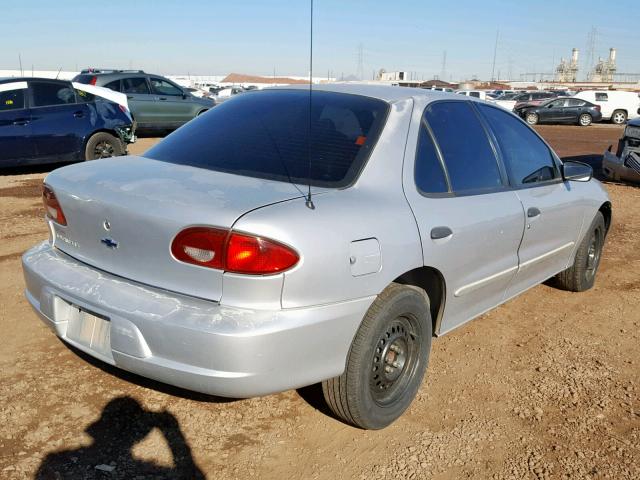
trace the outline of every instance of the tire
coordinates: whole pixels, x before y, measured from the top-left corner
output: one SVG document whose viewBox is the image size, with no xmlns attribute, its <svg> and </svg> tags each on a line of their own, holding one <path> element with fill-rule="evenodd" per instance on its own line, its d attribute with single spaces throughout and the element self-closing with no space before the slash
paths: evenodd
<svg viewBox="0 0 640 480">
<path fill-rule="evenodd" d="M 87 142 L 85 149 L 85 160 L 92 160 L 112 157 L 121 155 L 125 152 L 121 140 L 110 134 L 105 132 L 98 132 L 91 136 Z"/>
<path fill-rule="evenodd" d="M 196 117 L 198 117 L 203 114 L 207 112 L 209 110 L 207 109 L 199 111 L 196 115 Z"/>
<path fill-rule="evenodd" d="M 591 125 L 592 121 L 592 117 L 589 113 L 584 113 L 579 116 L 578 122 L 580 126 L 587 126 Z"/>
<path fill-rule="evenodd" d="M 604 218 L 601 212 L 597 212 L 595 217 L 578 249 L 572 266 L 566 270 L 557 275 L 556 282 L 558 287 L 568 291 L 579 292 L 585 291 L 593 287 L 595 281 L 595 277 L 600 261 L 606 232 Z"/>
<path fill-rule="evenodd" d="M 535 125 L 537 124 L 539 120 L 539 116 L 535 113 L 527 113 L 525 116 L 525 121 L 530 125 Z"/>
<path fill-rule="evenodd" d="M 386 427 L 402 415 L 411 403 L 421 385 L 428 362 L 431 347 L 432 325 L 428 298 L 424 290 L 414 287 L 393 283 L 379 295 L 367 312 L 352 342 L 347 358 L 345 371 L 341 376 L 324 381 L 322 387 L 326 402 L 335 415 L 347 423 L 363 429 L 380 429 Z"/>
<path fill-rule="evenodd" d="M 625 123 L 627 119 L 627 113 L 623 110 L 615 110 L 612 114 L 611 119 L 612 123 L 620 125 Z"/>
</svg>

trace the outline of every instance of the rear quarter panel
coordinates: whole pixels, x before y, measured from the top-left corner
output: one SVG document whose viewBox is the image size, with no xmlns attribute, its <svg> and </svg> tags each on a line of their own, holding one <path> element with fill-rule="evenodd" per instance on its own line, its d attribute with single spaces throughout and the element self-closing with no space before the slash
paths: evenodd
<svg viewBox="0 0 640 480">
<path fill-rule="evenodd" d="M 298 265 L 285 273 L 281 299 L 283 308 L 325 304 L 376 295 L 401 274 L 422 265 L 422 251 L 417 225 L 402 190 L 402 166 L 413 101 L 409 100 L 393 104 L 386 125 L 368 162 L 360 177 L 354 185 L 342 190 L 330 190 L 312 197 L 316 209 L 307 208 L 302 198 L 256 210 L 245 215 L 236 222 L 233 229 L 267 236 L 289 245 L 299 252 L 301 259 Z M 378 272 L 354 276 L 350 261 L 352 242 L 364 239 L 376 239 L 380 247 L 381 264 Z"/>
</svg>

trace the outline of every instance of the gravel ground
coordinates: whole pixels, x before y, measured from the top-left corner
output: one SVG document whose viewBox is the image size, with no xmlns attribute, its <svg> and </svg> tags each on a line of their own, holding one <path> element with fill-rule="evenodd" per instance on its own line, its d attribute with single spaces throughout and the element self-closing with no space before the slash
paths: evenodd
<svg viewBox="0 0 640 480">
<path fill-rule="evenodd" d="M 66 347 L 43 326 L 25 301 L 19 257 L 26 248 L 47 237 L 39 195 L 42 178 L 51 167 L 0 172 L 0 332 L 0 478 L 211 478 L 313 479 L 317 478 L 406 479 L 547 479 L 582 478 L 640 479 L 640 382 L 638 365 L 640 309 L 640 188 L 606 183 L 613 202 L 614 219 L 595 288 L 579 295 L 542 285 L 435 341 L 427 376 L 415 402 L 401 419 L 382 432 L 356 430 L 330 417 L 317 386 L 254 399 L 231 401 L 187 392 L 115 370 Z M 591 162 L 596 168 L 603 150 L 620 136 L 621 128 L 610 126 L 575 127 L 550 126 L 538 128 L 560 155 Z M 141 153 L 157 140 L 144 138 L 130 150 Z"/>
</svg>

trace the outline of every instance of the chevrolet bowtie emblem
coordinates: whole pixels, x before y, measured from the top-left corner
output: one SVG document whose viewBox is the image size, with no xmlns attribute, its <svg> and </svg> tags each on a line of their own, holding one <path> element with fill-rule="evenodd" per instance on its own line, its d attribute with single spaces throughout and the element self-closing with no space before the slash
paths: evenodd
<svg viewBox="0 0 640 480">
<path fill-rule="evenodd" d="M 115 249 L 118 247 L 119 243 L 110 238 L 105 238 L 101 239 L 101 243 L 102 243 L 107 247 L 111 249 Z"/>
</svg>

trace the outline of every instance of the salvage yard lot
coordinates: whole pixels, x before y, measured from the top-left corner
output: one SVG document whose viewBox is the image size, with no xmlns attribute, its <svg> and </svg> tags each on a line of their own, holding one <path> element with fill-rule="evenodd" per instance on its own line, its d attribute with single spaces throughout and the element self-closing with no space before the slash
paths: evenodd
<svg viewBox="0 0 640 480">
<path fill-rule="evenodd" d="M 640 334 L 640 188 L 606 182 L 613 204 L 613 222 L 594 289 L 582 294 L 563 292 L 543 284 L 434 342 L 426 380 L 408 412 L 384 431 L 360 431 L 329 417 L 317 386 L 260 398 L 232 401 L 188 392 L 120 372 L 69 349 L 43 326 L 24 299 L 20 254 L 48 236 L 40 200 L 41 183 L 49 167 L 0 173 L 0 339 L 0 478 L 32 478 L 39 470 L 41 478 L 57 478 L 55 472 L 73 471 L 85 478 L 156 478 L 167 474 L 174 463 L 188 479 L 199 469 L 208 478 L 433 478 L 444 479 L 467 478 L 593 478 L 640 479 Z M 622 127 L 596 125 L 586 128 L 567 126 L 537 127 L 562 157 L 597 163 L 603 151 L 621 136 Z M 157 140 L 143 138 L 129 150 L 140 154 Z"/>
</svg>

